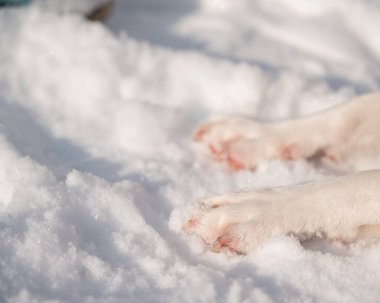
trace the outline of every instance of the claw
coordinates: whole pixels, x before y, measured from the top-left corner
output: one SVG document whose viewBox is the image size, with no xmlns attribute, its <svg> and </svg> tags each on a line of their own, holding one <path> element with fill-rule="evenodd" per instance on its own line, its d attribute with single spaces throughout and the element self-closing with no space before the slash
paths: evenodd
<svg viewBox="0 0 380 303">
<path fill-rule="evenodd" d="M 182 227 L 183 230 L 189 233 L 191 233 L 192 230 L 197 226 L 199 222 L 198 219 L 194 218 L 192 218 L 188 220 Z"/>
<path fill-rule="evenodd" d="M 209 148 L 212 154 L 216 155 L 220 154 L 220 151 L 214 146 L 216 145 L 210 144 L 209 143 Z"/>
<path fill-rule="evenodd" d="M 223 161 L 222 153 L 221 150 L 217 149 L 214 144 L 209 144 L 209 148 L 214 157 L 215 160 L 220 162 Z"/>
<path fill-rule="evenodd" d="M 234 241 L 233 239 L 222 236 L 220 236 L 213 244 L 211 248 L 212 251 L 216 253 L 220 253 L 223 248 L 227 248 L 230 252 L 236 255 L 245 255 L 243 252 L 239 251 L 231 245 L 233 241 L 236 242 L 236 238 Z"/>
<path fill-rule="evenodd" d="M 241 170 L 245 168 L 244 164 L 241 162 L 236 160 L 229 156 L 227 160 L 228 160 L 228 163 L 231 168 L 235 170 Z"/>
<path fill-rule="evenodd" d="M 227 246 L 227 241 L 223 240 L 222 236 L 221 238 L 220 236 L 213 244 L 211 248 L 212 251 L 216 253 L 219 253 L 223 247 Z"/>
<path fill-rule="evenodd" d="M 199 129 L 194 133 L 193 138 L 194 141 L 201 141 L 203 138 L 207 130 L 205 127 L 199 127 L 201 128 L 197 128 Z"/>
</svg>

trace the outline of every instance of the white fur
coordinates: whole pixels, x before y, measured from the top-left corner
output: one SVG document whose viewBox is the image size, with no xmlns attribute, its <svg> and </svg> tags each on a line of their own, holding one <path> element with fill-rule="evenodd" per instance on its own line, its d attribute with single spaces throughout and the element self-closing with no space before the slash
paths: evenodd
<svg viewBox="0 0 380 303">
<path fill-rule="evenodd" d="M 187 232 L 195 233 L 202 237 L 212 250 L 216 252 L 227 249 L 234 253 L 248 253 L 268 238 L 277 235 L 292 234 L 302 240 L 318 235 L 348 243 L 380 237 L 380 170 L 373 170 L 346 176 L 328 179 L 319 182 L 283 188 L 229 194 L 202 200 L 203 210 L 193 216 L 185 223 L 184 228 Z M 227 161 L 234 169 L 254 169 L 258 162 L 265 159 L 287 159 L 309 158 L 317 156 L 327 158 L 342 165 L 348 163 L 354 157 L 380 157 L 380 94 L 373 94 L 358 98 L 346 104 L 309 117 L 280 123 L 265 124 L 242 118 L 222 118 L 209 121 L 199 126 L 193 138 L 208 146 L 219 161 Z"/>
</svg>

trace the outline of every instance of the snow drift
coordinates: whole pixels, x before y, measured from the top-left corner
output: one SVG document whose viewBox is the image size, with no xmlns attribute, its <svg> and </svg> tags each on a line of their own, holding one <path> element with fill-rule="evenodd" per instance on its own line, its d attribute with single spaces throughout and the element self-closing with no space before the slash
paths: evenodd
<svg viewBox="0 0 380 303">
<path fill-rule="evenodd" d="M 302 246 L 292 237 L 273 238 L 251 255 L 243 257 L 217 255 L 206 251 L 200 240 L 183 234 L 181 230 L 182 221 L 196 208 L 196 198 L 232 190 L 284 185 L 314 180 L 335 173 L 302 161 L 284 163 L 275 161 L 261 163 L 256 172 L 232 172 L 226 167 L 213 163 L 206 153 L 191 142 L 191 132 L 197 123 L 210 115 L 241 114 L 271 120 L 300 116 L 338 104 L 357 94 L 379 89 L 380 42 L 375 29 L 380 27 L 380 6 L 374 1 L 284 1 L 201 1 L 184 4 L 168 0 L 156 2 L 144 1 L 119 1 L 109 29 L 100 24 L 89 23 L 74 13 L 63 14 L 53 5 L 47 10 L 42 0 L 25 9 L 2 10 L 0 16 L 0 300 L 6 302 L 340 302 L 377 302 L 380 297 L 380 247 L 351 248 L 315 241 Z M 92 2 L 83 1 L 83 8 Z"/>
</svg>

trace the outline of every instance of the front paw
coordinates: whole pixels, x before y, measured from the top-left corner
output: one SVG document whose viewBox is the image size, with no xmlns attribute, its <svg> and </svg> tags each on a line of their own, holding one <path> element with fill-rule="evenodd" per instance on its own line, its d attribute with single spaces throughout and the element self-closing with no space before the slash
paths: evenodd
<svg viewBox="0 0 380 303">
<path fill-rule="evenodd" d="M 207 146 L 216 160 L 226 162 L 232 170 L 248 169 L 253 171 L 261 160 L 292 160 L 310 157 L 318 151 L 319 146 L 312 143 L 307 134 L 303 134 L 303 130 L 298 129 L 290 126 L 280 126 L 273 124 L 265 124 L 242 118 L 228 117 L 226 118 L 214 119 L 201 124 L 196 130 L 194 134 L 194 140 Z"/>
<path fill-rule="evenodd" d="M 252 251 L 270 237 L 277 235 L 286 235 L 289 231 L 289 224 L 285 223 L 281 204 L 264 201 L 251 201 L 247 200 L 247 193 L 241 194 L 242 202 L 238 202 L 235 200 L 230 202 L 221 200 L 220 196 L 215 198 L 215 203 L 209 202 L 213 200 L 208 198 L 207 205 L 211 206 L 194 215 L 184 224 L 183 228 L 186 232 L 198 235 L 208 246 L 211 251 L 216 252 L 230 252 L 234 254 L 246 254 Z M 232 196 L 236 199 L 236 195 Z"/>
<path fill-rule="evenodd" d="M 196 129 L 193 136 L 194 140 L 203 144 L 208 147 L 209 150 L 216 160 L 221 161 L 227 161 L 227 149 L 230 144 L 238 140 L 257 137 L 263 135 L 263 125 L 260 124 L 248 119 L 237 117 L 223 117 L 221 118 L 211 119 L 200 124 Z"/>
<path fill-rule="evenodd" d="M 227 160 L 230 167 L 236 170 L 245 169 L 254 170 L 260 161 L 265 160 L 272 160 L 276 159 L 281 160 L 293 160 L 302 158 L 299 148 L 295 144 L 284 142 L 275 137 L 267 136 L 269 137 L 265 137 L 254 139 L 242 139 L 231 142 L 226 148 Z"/>
<path fill-rule="evenodd" d="M 261 245 L 268 239 L 277 235 L 286 235 L 289 231 L 275 221 L 267 220 L 252 220 L 249 221 L 233 225 L 225 229 L 221 235 L 216 239 L 211 247 L 212 251 L 217 253 L 222 252 L 227 250 L 232 253 L 238 255 L 245 255 L 254 250 Z"/>
</svg>

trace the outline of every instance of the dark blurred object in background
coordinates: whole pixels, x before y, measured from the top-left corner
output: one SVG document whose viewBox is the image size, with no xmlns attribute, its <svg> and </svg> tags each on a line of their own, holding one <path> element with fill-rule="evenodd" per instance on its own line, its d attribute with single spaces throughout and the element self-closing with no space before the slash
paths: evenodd
<svg viewBox="0 0 380 303">
<path fill-rule="evenodd" d="M 31 0 L 0 0 L 0 7 L 10 6 L 14 6 L 23 5 L 30 3 Z"/>
<path fill-rule="evenodd" d="M 114 4 L 114 0 L 111 0 L 96 8 L 88 14 L 86 15 L 87 19 L 91 20 L 92 21 L 100 21 L 104 22 L 107 19 L 111 12 Z"/>
<path fill-rule="evenodd" d="M 114 4 L 114 0 L 108 0 L 110 1 L 105 1 L 101 4 L 93 9 L 89 12 L 84 14 L 88 20 L 95 21 L 99 21 L 104 22 L 110 14 L 112 10 Z M 28 4 L 32 2 L 32 0 L 0 0 L 0 8 L 7 7 L 11 7 L 20 6 Z"/>
</svg>

